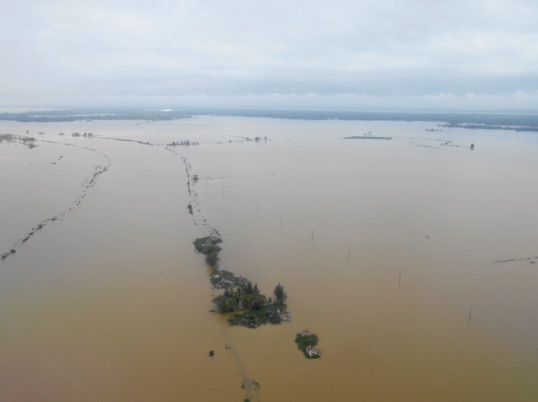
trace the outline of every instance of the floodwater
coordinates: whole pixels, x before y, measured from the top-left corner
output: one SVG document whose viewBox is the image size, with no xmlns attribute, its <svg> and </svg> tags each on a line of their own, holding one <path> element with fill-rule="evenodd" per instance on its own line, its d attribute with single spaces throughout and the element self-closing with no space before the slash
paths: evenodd
<svg viewBox="0 0 538 402">
<path fill-rule="evenodd" d="M 93 121 L 62 123 L 0 123 L 0 133 L 26 135 L 26 130 L 38 140 L 36 149 L 6 142 L 0 143 L 0 255 L 14 248 L 16 252 L 0 262 L 0 401 L 241 401 L 247 396 L 263 401 L 508 401 L 538 400 L 538 242 L 538 138 L 535 134 L 485 130 L 424 131 L 437 126 L 432 123 L 311 121 L 226 117 L 202 117 L 167 122 Z M 226 268 L 257 283 L 261 291 L 269 295 L 278 281 L 285 285 L 293 322 L 254 329 L 228 327 L 224 318 L 211 312 L 212 291 L 203 257 L 194 253 L 191 240 L 206 234 L 210 227 L 218 229 L 224 241 L 221 262 Z M 319 336 L 322 359 L 307 361 L 294 345 L 295 334 L 308 328 Z M 367 132 L 393 140 L 343 140 Z M 257 385 L 254 395 L 247 395 L 241 386 L 245 375 Z M 164 144 L 183 140 L 198 141 L 199 145 L 172 147 Z M 188 194 L 186 166 L 190 174 L 199 176 Z M 94 133 L 94 138 L 70 136 L 73 131 Z M 193 217 L 188 213 L 187 204 L 195 205 Z M 261 142 L 243 140 L 260 136 Z"/>
</svg>

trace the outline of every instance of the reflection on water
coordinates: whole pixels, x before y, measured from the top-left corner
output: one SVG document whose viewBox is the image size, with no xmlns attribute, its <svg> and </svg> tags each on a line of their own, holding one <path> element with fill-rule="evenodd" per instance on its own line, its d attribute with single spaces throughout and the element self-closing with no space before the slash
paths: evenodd
<svg viewBox="0 0 538 402">
<path fill-rule="evenodd" d="M 535 314 L 538 255 L 538 189 L 533 185 L 538 171 L 537 144 L 532 134 L 473 130 L 426 132 L 431 123 L 304 121 L 211 117 L 147 124 L 139 122 L 0 123 L 0 131 L 18 134 L 46 131 L 42 139 L 76 145 L 41 143 L 33 150 L 0 143 L 0 179 L 3 187 L 0 244 L 2 252 L 40 221 L 69 207 L 106 154 L 111 165 L 74 211 L 41 231 L 0 264 L 0 400 L 53 401 L 242 400 L 241 376 L 236 357 L 226 346 L 232 341 L 248 375 L 260 384 L 259 396 L 262 401 L 299 400 L 392 401 L 443 400 L 487 401 L 532 400 L 538 398 L 538 319 Z M 222 263 L 239 275 L 248 276 L 267 295 L 279 281 L 286 285 L 293 322 L 255 329 L 227 328 L 223 318 L 210 313 L 212 293 L 202 257 L 193 253 L 192 240 L 202 234 L 189 215 L 185 168 L 181 157 L 166 150 L 164 144 L 183 140 L 200 141 L 200 146 L 178 148 L 200 179 L 193 185 L 204 216 L 223 235 Z M 295 333 L 308 328 L 319 335 L 323 359 L 308 361 L 296 350 Z M 354 141 L 341 138 L 370 132 L 374 135 L 394 137 L 391 141 Z M 59 137 L 56 132 L 92 131 L 95 138 Z M 268 136 L 268 142 L 243 141 L 240 137 Z M 104 139 L 99 136 L 149 142 L 154 145 Z"/>
</svg>

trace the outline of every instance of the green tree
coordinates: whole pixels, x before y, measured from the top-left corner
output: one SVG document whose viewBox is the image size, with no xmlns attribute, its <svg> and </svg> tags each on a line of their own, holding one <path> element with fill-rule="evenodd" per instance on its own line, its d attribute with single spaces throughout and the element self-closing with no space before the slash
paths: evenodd
<svg viewBox="0 0 538 402">
<path fill-rule="evenodd" d="M 280 304 L 284 304 L 287 299 L 287 295 L 282 284 L 279 283 L 275 288 L 273 293 L 274 293 L 275 298 L 276 302 Z"/>
<path fill-rule="evenodd" d="M 260 310 L 266 304 L 267 300 L 265 296 L 261 294 L 256 294 L 255 293 L 254 298 L 251 308 L 253 310 Z"/>
<path fill-rule="evenodd" d="M 252 307 L 255 300 L 254 296 L 251 294 L 245 294 L 241 299 L 242 305 L 243 303 L 244 308 L 250 310 Z"/>
<path fill-rule="evenodd" d="M 218 309 L 219 312 L 224 313 L 229 313 L 235 311 L 237 307 L 237 301 L 238 300 L 233 297 L 221 295 L 219 295 L 213 299 L 213 301 L 216 305 Z"/>
</svg>

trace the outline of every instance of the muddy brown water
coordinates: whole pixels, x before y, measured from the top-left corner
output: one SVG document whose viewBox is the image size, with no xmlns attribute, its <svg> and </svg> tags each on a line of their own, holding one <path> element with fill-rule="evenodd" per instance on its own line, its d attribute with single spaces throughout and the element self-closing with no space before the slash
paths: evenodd
<svg viewBox="0 0 538 402">
<path fill-rule="evenodd" d="M 0 132 L 23 135 L 28 131 L 39 140 L 34 150 L 13 143 L 0 143 L 0 180 L 2 191 L 0 217 L 0 253 L 8 251 L 45 219 L 56 216 L 0 264 L 0 401 L 243 401 L 242 370 L 259 385 L 253 399 L 265 401 L 301 400 L 320 401 L 525 401 L 538 399 L 538 318 L 536 314 L 538 269 L 538 141 L 535 134 L 472 130 L 426 132 L 432 123 L 305 121 L 218 117 L 203 117 L 167 122 L 0 123 Z M 285 285 L 293 322 L 253 329 L 227 327 L 225 319 L 210 312 L 212 292 L 203 258 L 193 252 L 192 240 L 208 231 L 203 221 L 219 230 L 224 240 L 221 261 L 225 267 L 252 280 L 268 295 L 279 281 Z M 319 334 L 322 359 L 306 361 L 293 342 L 296 333 L 307 328 Z M 186 207 L 190 201 L 184 164 L 180 152 L 200 179 L 192 186 L 200 211 L 195 210 L 196 226 Z M 373 135 L 394 137 L 391 141 L 341 139 L 371 131 Z M 164 144 L 180 140 L 200 141 L 200 145 L 167 150 Z M 90 189 L 86 187 L 92 175 L 109 160 L 111 164 Z M 71 137 L 72 131 L 95 133 L 93 138 Z M 267 142 L 244 141 L 241 137 L 269 137 Z M 154 145 L 106 139 L 102 137 L 148 142 Z"/>
</svg>

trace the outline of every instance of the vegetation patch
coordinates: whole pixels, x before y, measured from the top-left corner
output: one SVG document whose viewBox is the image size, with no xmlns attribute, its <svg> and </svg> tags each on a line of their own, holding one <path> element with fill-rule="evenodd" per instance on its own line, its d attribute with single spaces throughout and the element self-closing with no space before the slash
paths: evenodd
<svg viewBox="0 0 538 402">
<path fill-rule="evenodd" d="M 242 312 L 238 314 L 234 314 L 229 320 L 230 325 L 239 325 L 251 328 L 256 328 L 261 325 L 270 324 L 280 324 L 285 321 L 289 321 L 290 316 L 286 309 L 286 305 L 271 304 L 267 303 L 257 309 L 253 309 Z"/>
<path fill-rule="evenodd" d="M 259 291 L 258 286 L 242 276 L 236 276 L 231 272 L 217 266 L 222 240 L 219 236 L 212 235 L 195 239 L 193 243 L 197 252 L 206 255 L 206 261 L 213 269 L 210 275 L 210 282 L 215 289 L 224 289 L 223 294 L 217 296 L 212 300 L 218 312 L 224 314 L 236 313 L 229 319 L 230 325 L 239 325 L 251 328 L 256 328 L 261 325 L 268 324 L 279 324 L 285 321 L 290 321 L 291 317 L 286 306 L 287 295 L 282 284 L 278 284 L 273 291 L 274 299 L 264 295 Z"/>
<path fill-rule="evenodd" d="M 297 345 L 299 350 L 301 350 L 306 358 L 310 359 L 315 358 L 320 358 L 321 354 L 319 350 L 314 347 L 318 344 L 318 337 L 316 334 L 306 331 L 296 334 L 295 342 Z"/>
<path fill-rule="evenodd" d="M 268 324 L 279 324 L 285 321 L 291 320 L 291 316 L 287 310 L 287 306 L 276 298 L 273 300 L 260 293 L 256 284 L 253 285 L 250 281 L 242 277 L 236 277 L 230 272 L 223 270 L 217 270 L 210 276 L 212 284 L 216 287 L 224 288 L 224 293 L 214 298 L 213 301 L 217 307 L 217 311 L 224 314 L 235 313 L 229 319 L 230 325 L 239 325 L 251 328 L 256 328 L 261 325 Z M 280 283 L 275 289 L 275 296 L 277 288 L 283 292 L 283 287 Z"/>
<path fill-rule="evenodd" d="M 213 236 L 207 236 L 200 238 L 196 239 L 193 243 L 196 251 L 206 256 L 206 261 L 211 267 L 216 268 L 219 258 L 219 252 L 221 251 L 221 247 L 219 245 L 222 241 L 221 237 Z"/>
</svg>

